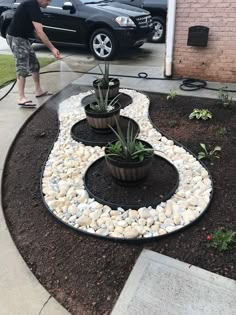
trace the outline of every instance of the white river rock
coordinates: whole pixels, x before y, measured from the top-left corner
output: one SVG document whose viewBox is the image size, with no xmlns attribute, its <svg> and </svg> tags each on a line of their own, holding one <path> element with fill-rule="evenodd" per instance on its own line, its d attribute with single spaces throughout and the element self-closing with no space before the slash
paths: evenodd
<svg viewBox="0 0 236 315">
<path fill-rule="evenodd" d="M 85 118 L 84 110 L 81 101 L 84 96 L 91 95 L 90 91 L 72 96 L 60 104 L 59 109 L 60 132 L 46 163 L 42 180 L 42 189 L 45 201 L 52 212 L 60 219 L 74 227 L 93 234 L 118 238 L 146 238 L 166 234 L 181 228 L 193 221 L 201 214 L 208 205 L 212 191 L 212 182 L 207 170 L 188 152 L 182 147 L 175 145 L 173 141 L 164 136 L 152 126 L 148 119 L 148 112 L 149 100 L 144 94 L 131 90 L 121 89 L 121 92 L 128 94 L 133 98 L 133 103 L 121 110 L 121 115 L 128 116 L 136 121 L 140 127 L 140 138 L 151 143 L 158 154 L 166 158 L 175 165 L 179 173 L 179 187 L 170 199 L 152 208 L 148 206 L 126 211 L 122 208 L 112 209 L 108 205 L 103 205 L 89 197 L 84 187 L 83 176 L 90 164 L 104 154 L 104 148 L 87 146 L 72 139 L 70 133 L 71 127 L 77 122 Z"/>
</svg>

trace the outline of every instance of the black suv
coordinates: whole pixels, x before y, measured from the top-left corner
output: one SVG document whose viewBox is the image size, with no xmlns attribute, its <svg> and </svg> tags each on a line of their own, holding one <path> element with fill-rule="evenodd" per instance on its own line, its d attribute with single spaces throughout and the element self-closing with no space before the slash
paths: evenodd
<svg viewBox="0 0 236 315">
<path fill-rule="evenodd" d="M 112 59 L 118 50 L 133 47 L 139 47 L 154 35 L 154 28 L 151 16 L 149 12 L 143 9 L 131 7 L 131 6 L 107 0 L 72 0 L 68 2 L 63 0 L 52 0 L 46 9 L 42 9 L 43 15 L 43 29 L 53 43 L 68 44 L 88 45 L 97 59 L 104 60 L 108 60 Z M 3 11 L 0 18 L 0 28 L 1 36 L 5 37 L 7 29 L 17 6 L 25 0 L 17 0 L 11 5 L 2 3 L 0 7 L 0 12 Z"/>
<path fill-rule="evenodd" d="M 167 6 L 167 0 L 114 0 L 125 4 L 126 4 L 142 8 L 149 11 L 151 13 L 154 25 L 155 31 L 155 33 L 152 38 L 152 42 L 157 43 L 161 43 L 165 41 L 166 26 Z"/>
</svg>

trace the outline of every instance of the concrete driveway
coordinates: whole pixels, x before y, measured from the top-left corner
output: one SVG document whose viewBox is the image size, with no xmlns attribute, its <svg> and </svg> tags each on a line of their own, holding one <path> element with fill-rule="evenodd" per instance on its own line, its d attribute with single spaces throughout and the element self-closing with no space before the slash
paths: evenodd
<svg viewBox="0 0 236 315">
<path fill-rule="evenodd" d="M 165 50 L 165 44 L 145 43 L 141 48 L 137 49 L 131 49 L 127 51 L 121 51 L 111 63 L 117 65 L 141 66 L 154 67 L 158 67 L 162 70 L 164 66 Z M 89 49 L 82 47 L 76 47 L 57 45 L 57 47 L 60 51 L 63 58 L 75 60 L 76 59 L 77 63 L 88 63 L 95 66 L 99 63 L 101 63 L 100 61 L 96 60 L 89 50 Z M 44 45 L 38 44 L 33 44 L 34 49 L 38 56 L 43 56 L 52 57 L 51 52 Z M 11 53 L 5 39 L 0 36 L 0 54 Z"/>
</svg>

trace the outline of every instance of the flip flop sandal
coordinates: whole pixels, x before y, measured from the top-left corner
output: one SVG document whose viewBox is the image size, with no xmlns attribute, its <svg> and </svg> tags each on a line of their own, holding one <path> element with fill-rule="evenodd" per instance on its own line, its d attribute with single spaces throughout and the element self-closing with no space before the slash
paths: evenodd
<svg viewBox="0 0 236 315">
<path fill-rule="evenodd" d="M 49 96 L 53 95 L 53 93 L 46 91 L 41 94 L 39 95 L 36 95 L 36 98 L 44 97 L 45 96 Z"/>
<path fill-rule="evenodd" d="M 33 108 L 38 105 L 34 103 L 31 102 L 33 101 L 25 101 L 27 102 L 19 103 L 18 104 L 18 105 L 24 108 Z"/>
</svg>

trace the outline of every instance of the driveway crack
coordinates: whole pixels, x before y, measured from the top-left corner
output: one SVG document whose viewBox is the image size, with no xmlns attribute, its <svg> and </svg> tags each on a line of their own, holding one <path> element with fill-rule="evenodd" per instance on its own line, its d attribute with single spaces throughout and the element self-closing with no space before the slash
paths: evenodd
<svg viewBox="0 0 236 315">
<path fill-rule="evenodd" d="M 44 308 L 49 301 L 52 297 L 53 296 L 49 296 L 47 300 L 46 300 L 38 314 L 39 315 L 41 314 Z"/>
</svg>

